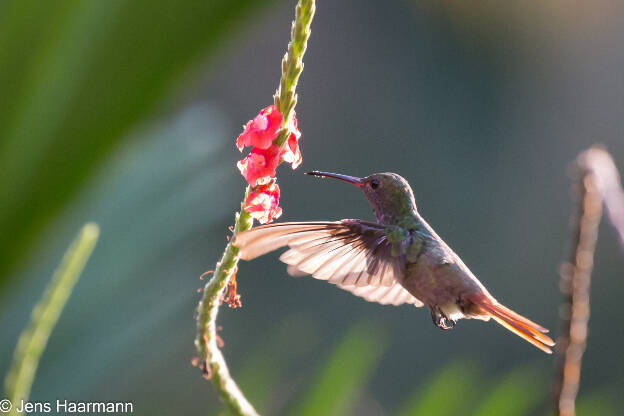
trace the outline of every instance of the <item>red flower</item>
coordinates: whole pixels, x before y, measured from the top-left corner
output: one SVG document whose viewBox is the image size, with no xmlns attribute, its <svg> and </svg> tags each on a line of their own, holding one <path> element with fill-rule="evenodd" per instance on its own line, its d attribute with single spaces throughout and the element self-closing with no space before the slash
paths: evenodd
<svg viewBox="0 0 624 416">
<path fill-rule="evenodd" d="M 276 169 L 279 163 L 279 147 L 276 145 L 272 145 L 267 149 L 262 149 L 255 147 L 253 147 L 250 153 L 242 160 L 237 163 L 237 166 L 241 173 L 252 187 L 268 183 L 273 176 L 274 178 Z"/>
<path fill-rule="evenodd" d="M 290 134 L 281 152 L 281 156 L 286 163 L 291 163 L 292 169 L 296 169 L 300 165 L 302 161 L 302 156 L 298 144 L 299 139 L 301 136 L 301 134 L 297 127 L 297 120 L 294 114 L 293 115 L 292 123 L 289 127 Z"/>
<path fill-rule="evenodd" d="M 268 149 L 278 134 L 281 126 L 283 116 L 276 107 L 272 105 L 265 108 L 252 120 L 245 125 L 244 130 L 237 139 L 236 144 L 237 148 L 242 151 L 243 147 L 253 146 L 262 149 Z"/>
<path fill-rule="evenodd" d="M 247 198 L 246 204 L 244 210 L 250 214 L 250 216 L 256 219 L 262 224 L 268 223 L 282 215 L 282 210 L 279 206 L 279 196 L 280 190 L 278 185 L 273 180 L 271 182 L 258 187 L 250 192 Z"/>
</svg>

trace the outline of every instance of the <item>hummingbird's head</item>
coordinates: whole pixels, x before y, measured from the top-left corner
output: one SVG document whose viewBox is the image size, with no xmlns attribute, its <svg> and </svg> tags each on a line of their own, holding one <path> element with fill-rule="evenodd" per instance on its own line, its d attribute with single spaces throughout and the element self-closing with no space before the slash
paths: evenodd
<svg viewBox="0 0 624 416">
<path fill-rule="evenodd" d="M 393 225 L 398 224 L 416 212 L 416 205 L 413 193 L 407 181 L 399 175 L 394 173 L 378 173 L 362 178 L 345 175 L 326 172 L 313 171 L 306 174 L 321 177 L 328 177 L 344 181 L 360 188 L 368 200 L 370 205 L 373 210 L 378 222 L 382 224 Z"/>
</svg>

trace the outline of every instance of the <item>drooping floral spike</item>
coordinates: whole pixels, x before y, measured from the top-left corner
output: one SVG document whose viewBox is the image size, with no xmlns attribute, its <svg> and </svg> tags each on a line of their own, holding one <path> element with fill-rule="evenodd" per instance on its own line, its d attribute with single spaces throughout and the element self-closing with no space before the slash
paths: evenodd
<svg viewBox="0 0 624 416">
<path fill-rule="evenodd" d="M 277 136 L 279 132 L 283 118 L 283 116 L 275 106 L 271 105 L 263 109 L 253 120 L 249 120 L 244 129 L 237 139 L 236 145 L 240 152 L 244 147 L 248 147 L 252 146 L 261 149 L 266 149 L 270 147 L 273 141 Z"/>
<path fill-rule="evenodd" d="M 265 150 L 257 147 L 253 147 L 250 153 L 243 159 L 236 164 L 241 173 L 252 187 L 268 183 L 275 175 L 277 166 L 278 166 L 280 157 L 280 151 L 278 146 L 274 144 Z"/>
<path fill-rule="evenodd" d="M 281 216 L 282 210 L 279 206 L 279 199 L 280 191 L 279 187 L 274 180 L 267 184 L 259 186 L 249 193 L 246 204 L 244 208 L 250 215 L 262 224 L 268 223 Z"/>
</svg>

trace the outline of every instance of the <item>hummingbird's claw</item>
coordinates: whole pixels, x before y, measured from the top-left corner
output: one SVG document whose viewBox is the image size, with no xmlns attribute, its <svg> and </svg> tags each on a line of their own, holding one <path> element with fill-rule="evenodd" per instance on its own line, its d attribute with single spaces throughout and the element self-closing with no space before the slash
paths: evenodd
<svg viewBox="0 0 624 416">
<path fill-rule="evenodd" d="M 439 328 L 443 330 L 448 330 L 454 328 L 456 321 L 447 317 L 439 308 L 431 309 L 431 315 L 433 323 Z"/>
</svg>

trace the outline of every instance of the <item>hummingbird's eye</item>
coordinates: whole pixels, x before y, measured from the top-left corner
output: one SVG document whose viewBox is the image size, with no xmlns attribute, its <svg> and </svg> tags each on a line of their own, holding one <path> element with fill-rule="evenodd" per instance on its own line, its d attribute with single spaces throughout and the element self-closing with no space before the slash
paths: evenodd
<svg viewBox="0 0 624 416">
<path fill-rule="evenodd" d="M 379 181 L 377 179 L 373 179 L 370 183 L 371 188 L 373 189 L 377 189 L 379 186 Z"/>
</svg>

